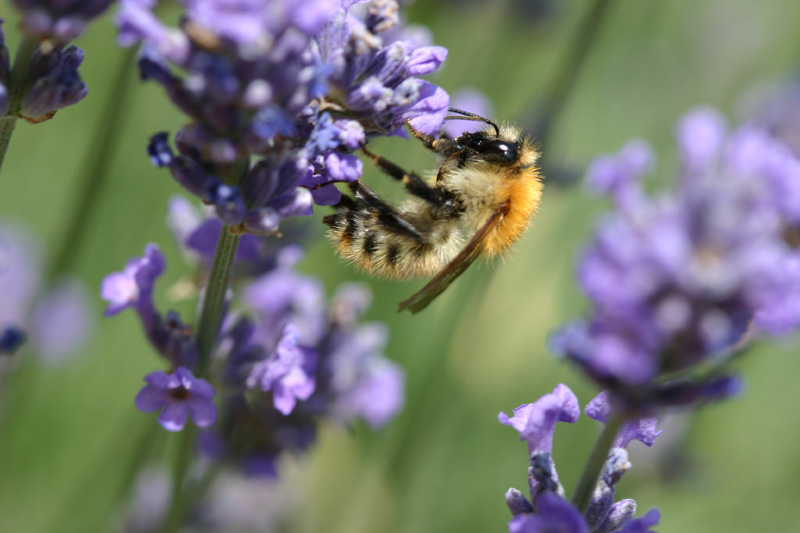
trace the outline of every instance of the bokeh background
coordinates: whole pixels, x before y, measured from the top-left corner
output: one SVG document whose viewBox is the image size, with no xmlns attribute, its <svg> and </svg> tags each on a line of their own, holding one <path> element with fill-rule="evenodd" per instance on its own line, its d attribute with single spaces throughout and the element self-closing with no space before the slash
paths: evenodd
<svg viewBox="0 0 800 533">
<path fill-rule="evenodd" d="M 509 517 L 503 497 L 509 486 L 526 487 L 527 450 L 515 431 L 496 422 L 497 413 L 535 400 L 561 382 L 570 385 L 584 405 L 596 392 L 564 364 L 550 357 L 545 346 L 548 331 L 583 310 L 584 303 L 574 281 L 574 260 L 605 205 L 575 184 L 593 155 L 615 151 L 632 136 L 651 140 L 660 160 L 648 186 L 669 186 L 678 166 L 671 135 L 678 116 L 699 103 L 717 106 L 735 123 L 743 117 L 743 103 L 763 86 L 791 79 L 800 63 L 800 3 L 781 0 L 684 0 L 661 1 L 611 0 L 568 97 L 544 140 L 549 175 L 542 207 L 528 235 L 504 263 L 472 269 L 427 310 L 416 316 L 395 313 L 396 303 L 418 289 L 422 283 L 390 283 L 368 278 L 340 263 L 324 240 L 319 207 L 309 225 L 315 235 L 300 270 L 321 277 L 331 293 L 340 282 L 359 280 L 372 286 L 375 301 L 366 318 L 386 322 L 392 330 L 387 354 L 407 370 L 407 402 L 403 414 L 381 432 L 326 424 L 310 456 L 282 460 L 282 479 L 259 504 L 281 515 L 282 532 L 441 532 L 504 531 Z M 132 403 L 146 373 L 159 367 L 132 312 L 100 323 L 86 351 L 58 366 L 42 364 L 32 352 L 21 351 L 0 377 L 0 532 L 86 532 L 118 530 L 132 479 L 129 464 L 146 439 L 159 438 L 161 456 L 169 457 L 174 438 L 157 428 L 155 417 L 138 413 Z M 168 301 L 163 289 L 189 274 L 164 223 L 167 200 L 181 191 L 165 170 L 152 168 L 144 150 L 148 137 L 158 130 L 176 131 L 183 121 L 156 84 L 139 84 L 128 53 L 116 47 L 110 13 L 77 42 L 88 54 L 81 71 L 91 90 L 89 98 L 40 126 L 18 125 L 0 180 L 0 218 L 28 225 L 52 251 L 64 239 L 63 228 L 75 204 L 79 177 L 96 153 L 92 132 L 104 123 L 108 100 L 125 109 L 113 132 L 121 137 L 107 176 L 89 212 L 87 230 L 67 245 L 75 251 L 72 267 L 97 294 L 102 276 L 119 269 L 149 242 L 160 243 L 170 263 L 160 286 L 159 302 L 192 317 L 188 303 Z M 673 417 L 652 450 L 634 442 L 633 467 L 619 486 L 618 496 L 636 498 L 641 513 L 656 505 L 663 512 L 659 531 L 788 531 L 800 524 L 800 420 L 796 408 L 800 403 L 798 343 L 789 338 L 780 344 L 762 345 L 740 363 L 748 385 L 744 395 L 723 404 L 707 406 L 689 418 Z M 477 88 L 492 98 L 495 119 L 534 126 L 593 1 L 417 1 L 406 10 L 410 21 L 427 25 L 450 54 L 435 82 L 451 93 L 464 86 Z M 554 454 L 562 482 L 571 493 L 599 426 L 585 417 L 573 426 L 557 428 Z M 424 170 L 434 164 L 429 153 L 412 141 L 396 138 L 377 141 L 373 150 L 412 169 Z M 400 198 L 400 189 L 366 164 L 365 180 L 389 197 Z M 16 13 L 2 0 L 0 13 L 12 51 L 18 41 Z M 98 295 L 92 303 L 99 318 L 103 307 Z M 176 20 L 177 10 L 166 9 L 165 16 Z"/>
</svg>

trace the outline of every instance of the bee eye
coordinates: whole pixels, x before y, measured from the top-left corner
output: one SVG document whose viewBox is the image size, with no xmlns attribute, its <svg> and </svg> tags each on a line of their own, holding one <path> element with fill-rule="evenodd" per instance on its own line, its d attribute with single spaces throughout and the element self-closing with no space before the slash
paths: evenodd
<svg viewBox="0 0 800 533">
<path fill-rule="evenodd" d="M 513 162 L 517 160 L 517 149 L 514 143 L 500 140 L 485 140 L 479 142 L 477 145 L 476 150 L 491 159 L 496 161 L 509 162 Z"/>
</svg>

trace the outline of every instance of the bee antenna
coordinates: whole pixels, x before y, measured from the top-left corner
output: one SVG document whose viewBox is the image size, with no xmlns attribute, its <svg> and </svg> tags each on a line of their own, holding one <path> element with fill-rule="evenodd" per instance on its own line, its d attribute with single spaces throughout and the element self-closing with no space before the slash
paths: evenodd
<svg viewBox="0 0 800 533">
<path fill-rule="evenodd" d="M 476 114 L 471 113 L 466 111 L 454 108 L 448 108 L 449 112 L 456 113 L 462 116 L 448 116 L 443 120 L 463 120 L 483 122 L 492 126 L 495 130 L 497 136 L 499 136 L 499 129 L 496 123 L 488 119 L 482 117 Z"/>
</svg>

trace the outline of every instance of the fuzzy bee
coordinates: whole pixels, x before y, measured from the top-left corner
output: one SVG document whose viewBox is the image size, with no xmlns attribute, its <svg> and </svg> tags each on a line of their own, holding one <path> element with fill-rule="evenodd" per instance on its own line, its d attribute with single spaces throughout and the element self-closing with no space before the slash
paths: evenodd
<svg viewBox="0 0 800 533">
<path fill-rule="evenodd" d="M 438 138 L 411 129 L 412 133 L 430 150 L 440 155 L 443 160 L 434 181 L 430 183 L 364 148 L 363 152 L 372 159 L 380 170 L 404 184 L 409 196 L 398 208 L 388 204 L 360 180 L 351 184 L 354 198 L 343 196 L 338 212 L 322 219 L 329 227 L 329 236 L 341 257 L 373 275 L 402 280 L 434 276 L 420 291 L 399 304 L 399 310 L 409 309 L 413 314 L 423 309 L 440 294 L 481 255 L 490 258 L 504 252 L 525 232 L 539 204 L 543 188 L 536 164 L 540 154 L 532 141 L 517 128 L 505 125 L 498 127 L 494 122 L 461 110 L 450 109 L 459 115 L 446 118 L 480 121 L 487 124 L 486 129 L 451 139 L 443 136 Z"/>
</svg>

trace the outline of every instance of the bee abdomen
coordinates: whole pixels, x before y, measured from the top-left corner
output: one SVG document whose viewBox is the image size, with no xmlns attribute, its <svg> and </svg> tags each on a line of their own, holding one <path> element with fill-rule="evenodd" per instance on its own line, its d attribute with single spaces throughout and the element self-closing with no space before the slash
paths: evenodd
<svg viewBox="0 0 800 533">
<path fill-rule="evenodd" d="M 368 211 L 351 210 L 324 217 L 323 222 L 329 226 L 329 236 L 334 243 L 340 256 L 370 274 L 397 279 L 406 279 L 431 276 L 441 270 L 442 266 L 431 245 L 423 240 L 395 232 L 381 224 L 379 220 Z"/>
</svg>

